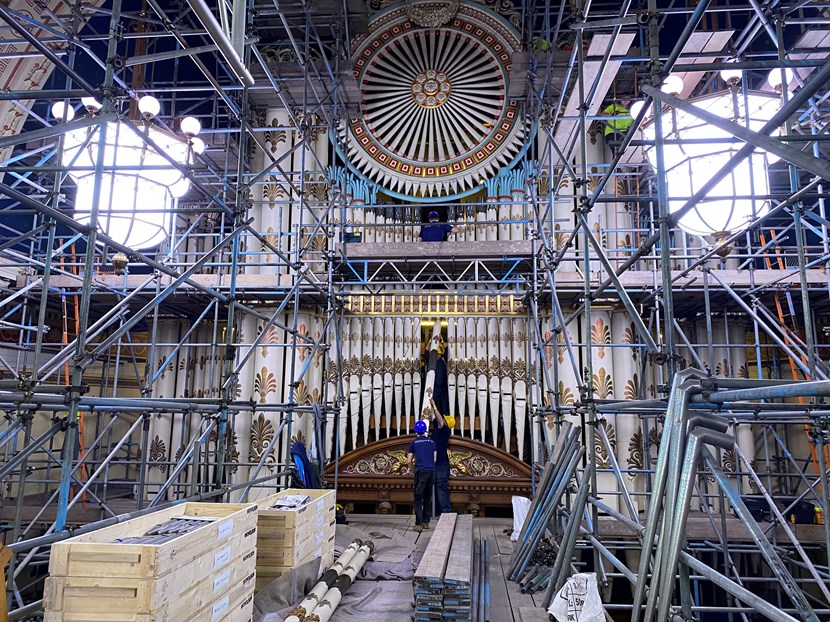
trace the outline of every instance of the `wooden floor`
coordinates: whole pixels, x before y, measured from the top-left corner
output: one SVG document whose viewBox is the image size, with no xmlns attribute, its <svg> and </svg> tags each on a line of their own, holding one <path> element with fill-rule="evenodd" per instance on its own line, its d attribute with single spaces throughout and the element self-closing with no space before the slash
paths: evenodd
<svg viewBox="0 0 830 622">
<path fill-rule="evenodd" d="M 474 518 L 473 523 L 474 537 L 482 539 L 487 538 L 490 546 L 490 582 L 491 622 L 548 622 L 547 613 L 541 608 L 542 594 L 522 594 L 518 584 L 507 580 L 505 576 L 514 546 L 505 530 L 512 529 L 512 519 L 486 518 Z M 367 531 L 393 532 L 416 544 L 416 550 L 422 551 L 426 550 L 432 530 L 419 533 L 414 531 L 414 517 L 399 515 L 371 515 L 351 514 L 348 518 L 350 526 Z M 410 622 L 404 621 L 390 620 L 390 622 Z M 379 587 L 384 582 L 378 582 Z"/>
</svg>

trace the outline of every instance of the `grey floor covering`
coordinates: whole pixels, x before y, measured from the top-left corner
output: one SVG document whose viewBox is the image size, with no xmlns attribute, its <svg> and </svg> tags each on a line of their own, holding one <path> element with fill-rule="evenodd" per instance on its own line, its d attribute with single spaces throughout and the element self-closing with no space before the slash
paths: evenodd
<svg viewBox="0 0 830 622">
<path fill-rule="evenodd" d="M 412 542 L 398 534 L 372 530 L 367 532 L 347 525 L 337 525 L 335 544 L 336 556 L 355 539 L 371 540 L 375 546 L 372 558 L 367 561 L 331 618 L 331 622 L 399 622 L 409 621 L 413 612 L 412 578 L 422 555 Z M 255 599 L 254 622 L 282 622 L 293 607 L 299 603 L 315 583 L 320 573 L 318 559 L 280 577 L 258 593 Z"/>
</svg>

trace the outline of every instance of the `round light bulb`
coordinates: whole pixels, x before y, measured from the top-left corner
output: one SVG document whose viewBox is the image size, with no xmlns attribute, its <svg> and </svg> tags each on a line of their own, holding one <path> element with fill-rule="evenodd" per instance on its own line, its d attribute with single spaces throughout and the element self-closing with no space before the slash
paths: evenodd
<svg viewBox="0 0 830 622">
<path fill-rule="evenodd" d="M 190 188 L 191 185 L 189 180 L 183 177 L 180 180 L 169 187 L 170 193 L 172 197 L 176 198 L 180 198 L 185 195 Z"/>
<path fill-rule="evenodd" d="M 51 111 L 55 119 L 61 122 L 70 122 L 74 117 L 74 109 L 65 102 L 59 101 L 52 104 Z"/>
<path fill-rule="evenodd" d="M 772 69 L 768 76 L 768 82 L 773 89 L 780 91 L 782 83 L 782 69 Z M 785 68 L 783 72 L 787 85 L 791 83 L 794 77 L 793 71 L 789 68 Z"/>
<path fill-rule="evenodd" d="M 683 91 L 684 83 L 681 77 L 675 74 L 671 74 L 666 77 L 660 88 L 662 92 L 677 96 Z"/>
<path fill-rule="evenodd" d="M 160 103 L 154 96 L 145 95 L 138 100 L 138 108 L 144 117 L 144 118 L 148 120 L 153 118 L 159 114 L 161 107 Z"/>
<path fill-rule="evenodd" d="M 630 107 L 630 114 L 632 118 L 636 120 L 639 114 L 645 103 L 643 100 L 637 100 L 632 103 Z"/>
<path fill-rule="evenodd" d="M 201 124 L 197 118 L 189 116 L 183 118 L 180 123 L 180 128 L 182 132 L 186 135 L 191 137 L 197 135 L 201 130 Z"/>
<path fill-rule="evenodd" d="M 733 85 L 738 83 L 741 81 L 743 74 L 742 70 L 734 68 L 726 68 L 720 71 L 721 79 L 729 85 Z"/>
<path fill-rule="evenodd" d="M 84 97 L 80 100 L 84 106 L 89 112 L 93 113 L 98 112 L 102 108 L 102 104 L 98 100 L 93 97 Z"/>
<path fill-rule="evenodd" d="M 195 154 L 201 154 L 205 152 L 206 146 L 203 140 L 197 137 L 193 137 L 190 141 L 192 149 Z"/>
</svg>

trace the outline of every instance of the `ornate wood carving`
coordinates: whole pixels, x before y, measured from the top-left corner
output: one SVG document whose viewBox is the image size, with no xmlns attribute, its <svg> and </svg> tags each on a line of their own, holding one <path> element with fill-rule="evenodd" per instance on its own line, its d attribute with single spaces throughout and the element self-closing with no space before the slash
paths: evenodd
<svg viewBox="0 0 830 622">
<path fill-rule="evenodd" d="M 531 471 L 529 465 L 494 447 L 462 437 L 452 436 L 449 449 L 451 465 L 450 494 L 452 503 L 466 505 L 476 502 L 485 516 L 487 507 L 510 506 L 512 495 L 531 495 Z M 339 466 L 337 499 L 339 503 L 364 502 L 376 503 L 378 511 L 389 510 L 389 503 L 411 504 L 413 500 L 413 479 L 406 461 L 407 449 L 414 436 L 388 438 L 368 444 L 348 453 L 340 459 Z M 327 480 L 334 481 L 334 462 L 326 467 Z"/>
</svg>

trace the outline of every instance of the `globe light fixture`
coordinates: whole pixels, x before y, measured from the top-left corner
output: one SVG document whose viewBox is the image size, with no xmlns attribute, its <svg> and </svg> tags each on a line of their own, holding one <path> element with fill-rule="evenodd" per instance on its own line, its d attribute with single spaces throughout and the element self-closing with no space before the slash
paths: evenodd
<svg viewBox="0 0 830 622">
<path fill-rule="evenodd" d="M 85 97 L 81 99 L 82 104 L 86 109 L 90 113 L 95 113 L 101 110 L 102 104 L 98 100 L 93 97 Z"/>
<path fill-rule="evenodd" d="M 146 95 L 139 99 L 138 104 L 138 109 L 146 120 L 152 119 L 160 113 L 160 102 L 152 96 Z"/>
<path fill-rule="evenodd" d="M 678 95 L 683 91 L 684 83 L 681 77 L 675 74 L 670 74 L 665 79 L 660 88 L 662 92 L 672 95 Z"/>
<path fill-rule="evenodd" d="M 189 116 L 183 118 L 180 123 L 180 129 L 185 135 L 189 137 L 196 136 L 201 130 L 201 124 L 198 119 Z"/>
<path fill-rule="evenodd" d="M 645 104 L 645 101 L 641 100 L 637 100 L 632 103 L 629 108 L 629 112 L 632 118 L 632 119 L 636 119 L 640 113 L 641 110 Z"/>
<path fill-rule="evenodd" d="M 732 86 L 737 84 L 741 81 L 743 74 L 742 70 L 734 68 L 726 68 L 720 71 L 720 75 L 721 79 L 729 85 Z M 731 62 L 736 62 L 732 60 Z"/>
<path fill-rule="evenodd" d="M 777 93 L 780 93 L 782 89 L 782 75 L 783 73 L 783 78 L 787 85 L 793 82 L 794 76 L 793 70 L 789 68 L 784 68 L 783 71 L 780 69 L 772 69 L 768 75 L 767 82 Z"/>
<path fill-rule="evenodd" d="M 75 220 L 81 224 L 89 224 L 94 203 L 95 168 L 99 152 L 99 143 L 103 140 L 103 171 L 97 204 L 98 212 L 97 219 L 98 229 L 117 242 L 132 249 L 150 248 L 159 245 L 169 234 L 169 221 L 168 210 L 173 199 L 182 196 L 191 184 L 169 160 L 184 166 L 189 165 L 193 154 L 190 139 L 172 133 L 150 121 L 160 110 L 160 103 L 154 98 L 145 95 L 139 102 L 139 109 L 144 119 L 143 126 L 138 133 L 119 120 L 93 127 L 70 131 L 65 134 L 62 165 L 66 167 L 77 188 L 75 199 Z M 84 101 L 85 106 L 91 115 L 101 108 Z M 167 157 L 163 156 L 147 143 L 156 145 Z"/>
<path fill-rule="evenodd" d="M 718 128 L 685 111 L 669 107 L 662 121 L 664 138 L 668 141 L 663 147 L 664 163 L 669 194 L 669 211 L 674 214 L 724 166 L 744 144 L 727 131 Z M 752 196 L 769 194 L 768 165 L 778 158 L 760 149 L 756 149 L 712 189 L 709 194 L 678 220 L 678 225 L 690 234 L 714 237 L 717 241 L 744 229 L 769 211 L 769 202 L 765 200 L 754 200 Z M 729 73 L 726 77 L 731 89 L 693 99 L 689 102 L 699 108 L 755 131 L 760 130 L 780 108 L 779 98 L 773 94 L 750 91 L 746 96 L 738 91 L 739 76 Z M 654 120 L 648 120 L 643 125 L 643 133 L 646 140 L 655 140 Z M 655 169 L 657 164 L 655 146 L 644 148 L 650 163 Z"/>
<path fill-rule="evenodd" d="M 206 146 L 203 140 L 197 137 L 192 137 L 190 140 L 191 147 L 194 154 L 200 155 L 205 152 Z"/>
<path fill-rule="evenodd" d="M 74 118 L 75 112 L 73 108 L 63 101 L 58 101 L 52 104 L 51 110 L 53 117 L 60 122 L 69 122 Z"/>
</svg>

